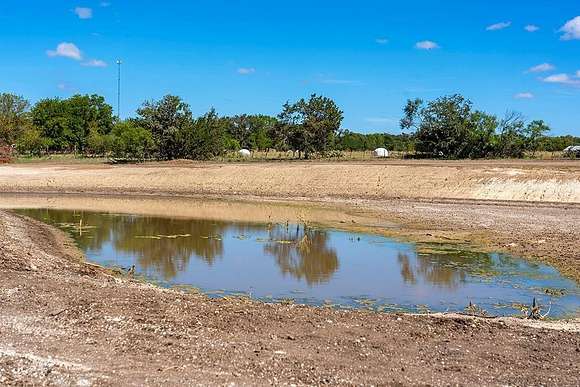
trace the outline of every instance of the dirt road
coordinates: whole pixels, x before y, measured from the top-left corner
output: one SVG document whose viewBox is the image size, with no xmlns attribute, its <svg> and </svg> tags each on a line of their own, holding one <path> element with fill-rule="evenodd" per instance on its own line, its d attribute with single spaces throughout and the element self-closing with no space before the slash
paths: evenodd
<svg viewBox="0 0 580 387">
<path fill-rule="evenodd" d="M 97 267 L 85 264 L 65 236 L 43 225 L 0 211 L 0 384 L 135 385 L 229 384 L 276 385 L 331 384 L 382 385 L 386 384 L 545 385 L 579 385 L 580 322 L 536 323 L 510 319 L 478 319 L 462 316 L 431 316 L 391 315 L 362 311 L 344 311 L 288 305 L 267 305 L 244 299 L 211 300 L 202 295 L 160 289 L 117 276 Z"/>
</svg>

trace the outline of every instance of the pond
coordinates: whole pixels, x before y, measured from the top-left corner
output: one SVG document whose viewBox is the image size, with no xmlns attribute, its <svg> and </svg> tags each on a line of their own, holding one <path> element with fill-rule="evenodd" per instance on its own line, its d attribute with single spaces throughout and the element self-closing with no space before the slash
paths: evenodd
<svg viewBox="0 0 580 387">
<path fill-rule="evenodd" d="M 50 209 L 22 209 L 17 212 L 56 226 L 70 233 L 89 261 L 108 267 L 126 270 L 134 264 L 136 275 L 164 286 L 193 286 L 211 296 L 244 295 L 267 301 L 293 300 L 298 303 L 354 308 L 370 308 L 381 311 L 463 311 L 470 302 L 491 315 L 517 315 L 536 298 L 546 313 L 550 309 L 550 317 L 577 316 L 580 309 L 579 290 L 575 282 L 564 278 L 554 268 L 504 255 L 461 250 L 452 245 L 407 243 L 379 236 L 289 223 L 248 223 L 195 219 Z"/>
</svg>

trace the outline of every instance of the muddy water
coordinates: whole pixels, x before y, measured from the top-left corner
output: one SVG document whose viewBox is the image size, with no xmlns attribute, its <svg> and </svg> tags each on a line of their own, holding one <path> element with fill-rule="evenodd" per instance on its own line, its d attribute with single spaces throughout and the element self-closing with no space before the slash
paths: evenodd
<svg viewBox="0 0 580 387">
<path fill-rule="evenodd" d="M 458 250 L 452 246 L 403 243 L 383 237 L 288 223 L 251 223 L 136 215 L 126 215 L 70 210 L 40 209 L 25 209 L 18 212 L 54 225 L 70 233 L 91 262 L 126 270 L 135 264 L 135 274 L 165 286 L 186 285 L 196 287 L 213 296 L 241 294 L 264 300 L 292 300 L 316 305 L 329 304 L 345 307 L 361 307 L 387 311 L 462 311 L 471 302 L 491 315 L 508 315 L 521 314 L 523 308 L 535 298 L 552 317 L 577 316 L 580 306 L 579 290 L 574 282 L 561 277 L 555 269 L 502 255 Z"/>
</svg>

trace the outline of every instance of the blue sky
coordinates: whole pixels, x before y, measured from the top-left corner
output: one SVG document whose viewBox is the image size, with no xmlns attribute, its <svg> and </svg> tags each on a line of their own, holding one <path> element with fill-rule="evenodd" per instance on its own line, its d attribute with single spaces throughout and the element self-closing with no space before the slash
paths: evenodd
<svg viewBox="0 0 580 387">
<path fill-rule="evenodd" d="M 144 100 L 157 99 L 168 93 L 182 96 L 191 106 L 194 113 L 201 114 L 213 106 L 222 114 L 251 113 L 277 114 L 284 102 L 317 93 L 334 98 L 345 113 L 343 127 L 365 132 L 386 131 L 398 133 L 398 122 L 405 99 L 417 97 L 431 99 L 444 94 L 461 93 L 473 100 L 477 108 L 501 115 L 507 110 L 521 111 L 528 119 L 543 119 L 553 126 L 554 134 L 580 134 L 580 3 L 576 0 L 549 1 L 541 0 L 483 1 L 421 1 L 405 2 L 380 0 L 338 1 L 195 0 L 187 1 L 129 0 L 40 1 L 1 0 L 0 7 L 0 90 L 21 94 L 32 100 L 55 96 L 66 97 L 76 93 L 96 93 L 105 96 L 109 104 L 116 105 L 116 58 L 123 59 L 123 91 L 121 116 L 130 116 Z"/>
</svg>

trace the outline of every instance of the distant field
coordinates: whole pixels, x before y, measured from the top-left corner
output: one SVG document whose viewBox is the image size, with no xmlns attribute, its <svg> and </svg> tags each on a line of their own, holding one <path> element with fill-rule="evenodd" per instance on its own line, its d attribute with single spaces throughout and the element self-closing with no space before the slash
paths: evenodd
<svg viewBox="0 0 580 387">
<path fill-rule="evenodd" d="M 55 154 L 39 157 L 19 156 L 13 161 L 16 163 L 40 163 L 44 162 L 53 163 L 64 163 L 99 164 L 109 162 L 112 160 L 106 157 L 90 157 L 72 154 Z M 249 158 L 242 157 L 236 152 L 230 152 L 223 156 L 217 158 L 213 161 L 225 162 L 232 161 L 263 161 L 298 160 L 298 154 L 292 152 L 266 151 L 254 151 Z M 380 160 L 380 158 L 375 157 L 372 151 L 339 151 L 331 152 L 326 157 L 318 156 L 311 157 L 313 160 L 340 161 L 353 161 Z M 533 154 L 526 155 L 526 159 L 547 160 L 564 160 L 568 159 L 560 152 L 537 152 Z M 390 151 L 389 155 L 389 159 L 396 159 L 413 158 L 414 154 L 413 152 Z"/>
</svg>

